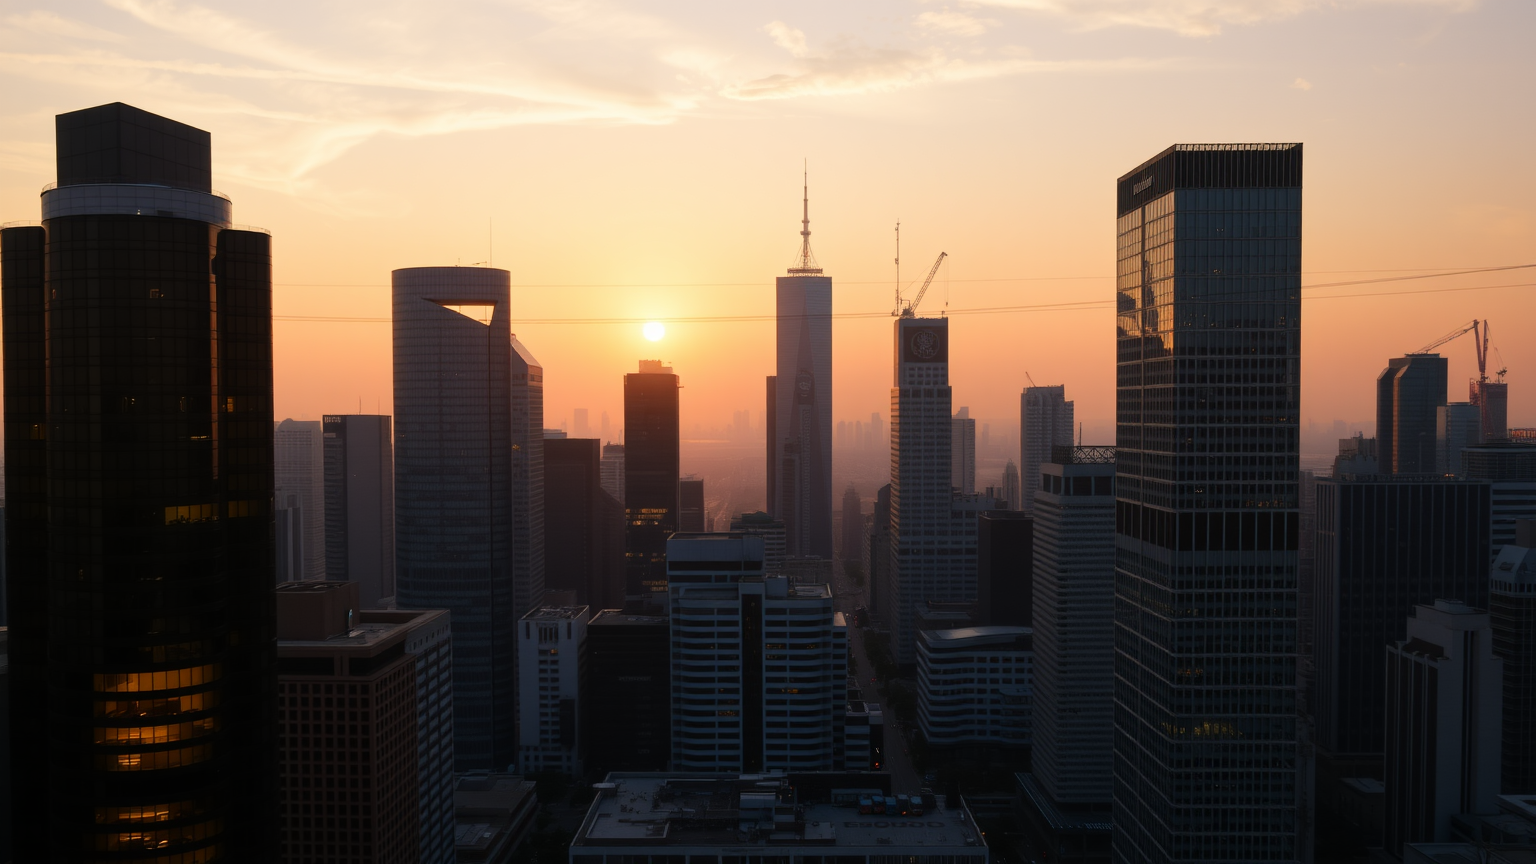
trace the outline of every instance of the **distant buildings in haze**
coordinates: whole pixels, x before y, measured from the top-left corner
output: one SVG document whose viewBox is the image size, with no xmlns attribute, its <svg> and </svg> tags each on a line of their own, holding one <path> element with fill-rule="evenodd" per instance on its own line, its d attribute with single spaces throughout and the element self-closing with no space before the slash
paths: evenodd
<svg viewBox="0 0 1536 864">
<path fill-rule="evenodd" d="M 1030 510 L 1033 506 L 1033 496 L 1038 487 L 1041 465 L 1049 461 L 1054 446 L 1070 446 L 1074 441 L 1075 403 L 1065 399 L 1064 384 L 1044 387 L 1029 386 L 1020 394 L 1020 470 L 1022 510 Z"/>
</svg>

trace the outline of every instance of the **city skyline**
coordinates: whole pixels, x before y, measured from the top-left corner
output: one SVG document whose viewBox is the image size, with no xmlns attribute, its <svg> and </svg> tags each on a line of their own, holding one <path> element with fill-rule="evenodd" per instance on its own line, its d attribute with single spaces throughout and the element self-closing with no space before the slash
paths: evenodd
<svg viewBox="0 0 1536 864">
<path fill-rule="evenodd" d="M 958 400 L 981 418 L 1008 417 L 1026 378 L 1066 385 L 1088 430 L 1113 422 L 1113 361 L 1093 338 L 1113 326 L 1102 217 L 1113 205 L 1106 178 L 1173 140 L 1306 140 L 1310 157 L 1306 285 L 1530 263 L 1536 169 L 1517 152 L 1536 132 L 1528 111 L 1536 62 L 1513 41 L 1536 24 L 1529 4 L 1420 2 L 1210 6 L 1186 1 L 1042 4 L 1040 9 L 893 7 L 866 21 L 865 8 L 732 10 L 694 20 L 675 6 L 635 12 L 620 4 L 502 13 L 447 4 L 431 23 L 410 10 L 370 10 L 366 53 L 347 31 L 348 4 L 300 13 L 285 4 L 218 14 L 198 5 L 23 3 L 0 19 L 0 73 L 15 85 L 0 118 L 0 209 L 20 219 L 35 211 L 37 188 L 53 179 L 49 117 L 118 99 L 214 132 L 223 143 L 213 185 L 240 200 L 242 217 L 287 239 L 274 271 L 276 416 L 315 420 L 341 410 L 391 414 L 388 323 L 334 318 L 388 319 L 388 270 L 425 262 L 507 266 L 518 298 L 517 331 L 549 368 L 547 415 L 567 419 L 578 406 L 619 416 L 622 375 L 640 355 L 670 361 L 690 382 L 681 427 L 723 425 L 735 409 L 758 413 L 760 397 L 737 386 L 773 353 L 773 276 L 791 255 L 802 158 L 818 179 L 817 256 L 837 278 L 835 306 L 834 332 L 834 420 L 885 412 L 884 357 L 894 277 L 892 225 L 902 220 L 908 284 L 941 249 L 949 253 L 925 305 L 961 318 L 964 310 L 1090 302 L 1079 310 L 963 314 L 974 337 L 956 346 L 952 374 Z M 1321 301 L 1308 319 L 1302 419 L 1369 421 L 1373 379 L 1386 359 L 1414 350 L 1473 317 L 1490 320 L 1512 383 L 1511 425 L 1536 426 L 1536 348 L 1514 336 L 1536 308 L 1533 289 L 1445 290 L 1536 281 L 1515 272 L 1312 289 L 1313 296 L 1393 294 Z M 1446 346 L 1453 400 L 1475 370 L 1466 340 Z M 1175 98 L 1098 111 L 1144 78 Z M 579 82 L 547 61 L 552 45 L 565 45 L 594 78 Z M 646 71 L 622 82 L 602 55 L 608 46 Z M 645 342 L 639 321 L 666 321 L 666 339 Z M 711 316 L 757 316 L 751 321 L 686 322 Z M 1445 160 L 1459 149 L 1480 153 L 1477 160 Z M 552 323 L 603 316 L 623 323 Z"/>
</svg>

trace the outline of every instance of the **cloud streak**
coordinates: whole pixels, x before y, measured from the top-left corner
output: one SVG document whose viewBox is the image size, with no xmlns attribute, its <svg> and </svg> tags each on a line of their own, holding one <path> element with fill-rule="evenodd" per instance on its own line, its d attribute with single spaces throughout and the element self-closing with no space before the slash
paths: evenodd
<svg viewBox="0 0 1536 864">
<path fill-rule="evenodd" d="M 977 5 L 1045 14 L 1069 21 L 1088 29 L 1122 26 L 1166 30 L 1193 37 L 1218 35 L 1225 25 L 1246 26 L 1295 17 L 1318 9 L 1394 5 L 1433 7 L 1454 11 L 1465 11 L 1476 6 L 1476 0 L 973 0 Z"/>
</svg>

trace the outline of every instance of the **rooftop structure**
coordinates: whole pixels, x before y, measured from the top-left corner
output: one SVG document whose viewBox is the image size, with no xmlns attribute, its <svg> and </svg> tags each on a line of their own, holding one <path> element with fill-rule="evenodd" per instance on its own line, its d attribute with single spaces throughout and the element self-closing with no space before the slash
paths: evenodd
<svg viewBox="0 0 1536 864">
<path fill-rule="evenodd" d="M 454 851 L 457 864 L 508 864 L 531 832 L 538 809 L 534 782 L 517 775 L 477 772 L 455 776 L 454 780 L 453 801 L 456 824 Z"/>
</svg>

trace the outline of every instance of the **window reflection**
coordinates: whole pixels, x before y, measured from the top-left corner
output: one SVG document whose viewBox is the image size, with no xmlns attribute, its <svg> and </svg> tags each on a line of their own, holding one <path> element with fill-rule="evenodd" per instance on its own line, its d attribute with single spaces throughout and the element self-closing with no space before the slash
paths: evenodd
<svg viewBox="0 0 1536 864">
<path fill-rule="evenodd" d="M 99 727 L 95 729 L 95 743 L 119 745 L 124 744 L 159 744 L 199 737 L 216 731 L 218 727 L 218 717 L 207 717 L 198 720 L 182 723 L 151 726 L 121 727 Z"/>
<path fill-rule="evenodd" d="M 221 678 L 222 670 L 219 663 L 168 671 L 98 674 L 94 676 L 94 689 L 99 692 L 142 692 L 175 689 L 211 683 Z"/>
</svg>

